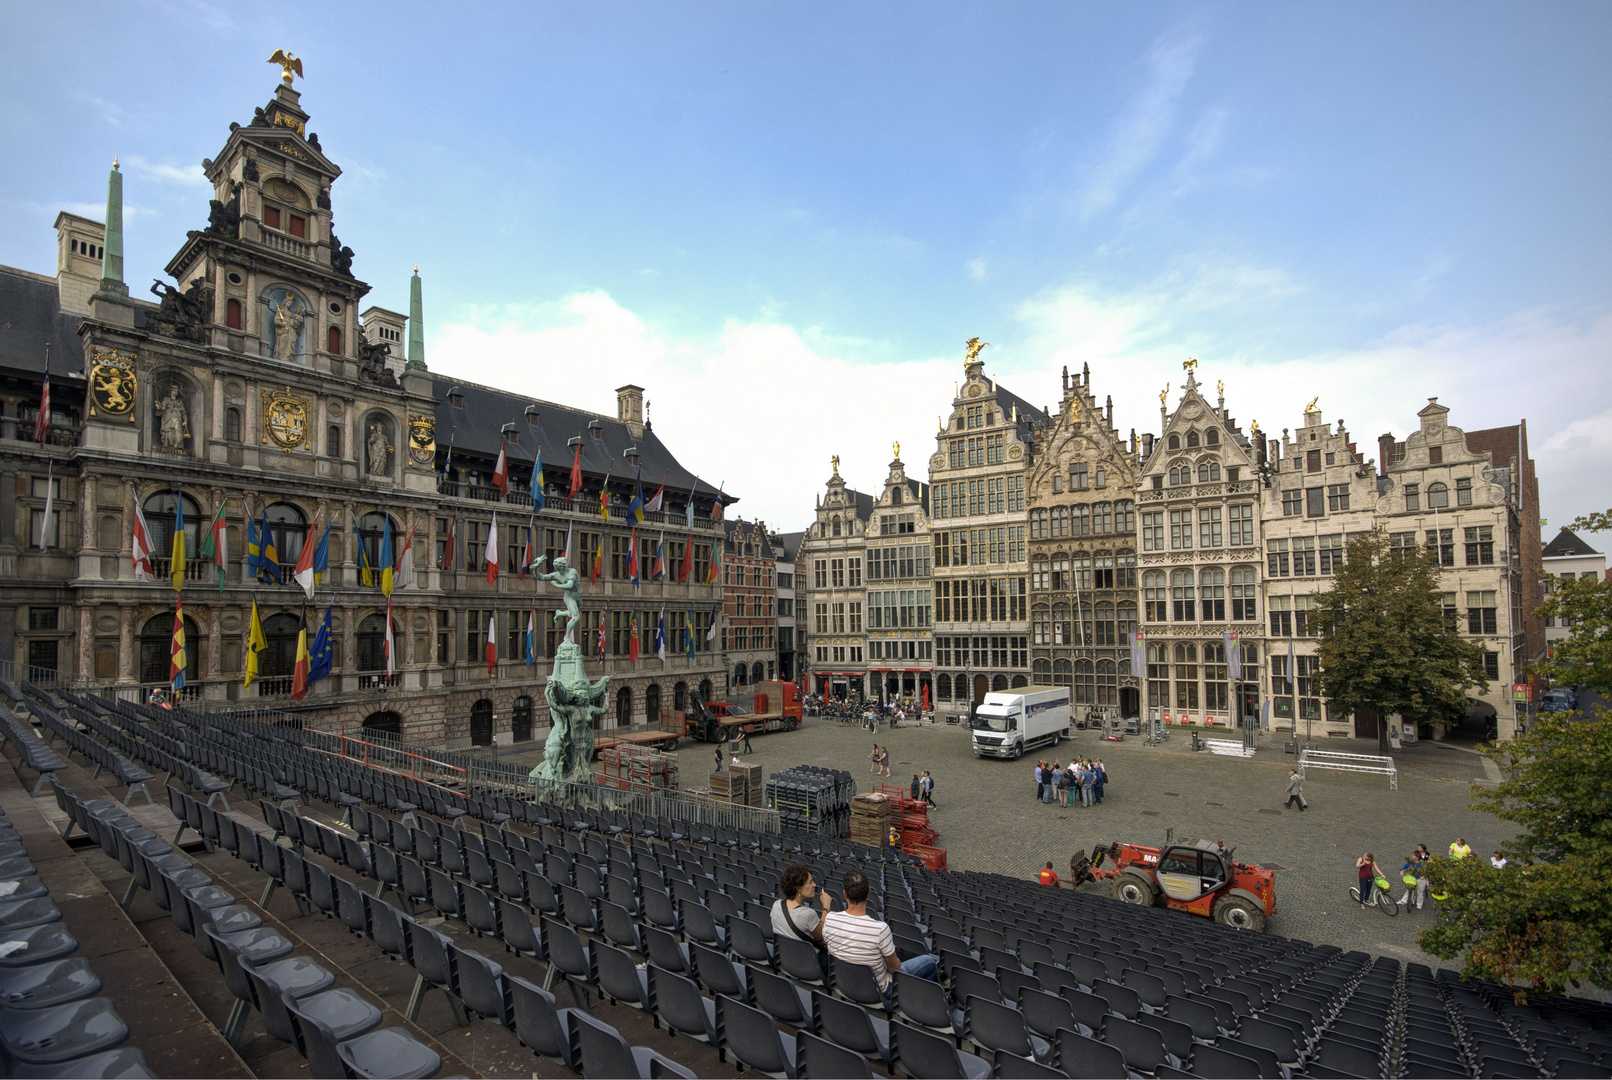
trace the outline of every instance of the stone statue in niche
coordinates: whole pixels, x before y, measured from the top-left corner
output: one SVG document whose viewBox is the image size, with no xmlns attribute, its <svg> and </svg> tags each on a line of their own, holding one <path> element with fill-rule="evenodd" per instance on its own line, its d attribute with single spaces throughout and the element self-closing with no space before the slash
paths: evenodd
<svg viewBox="0 0 1612 1080">
<path fill-rule="evenodd" d="M 295 362 L 298 351 L 298 343 L 305 318 L 304 310 L 292 296 L 288 295 L 271 305 L 274 313 L 273 322 L 275 330 L 273 353 L 275 359 Z"/>
<path fill-rule="evenodd" d="M 154 406 L 157 415 L 159 440 L 162 447 L 169 450 L 183 450 L 188 432 L 188 415 L 178 385 L 171 385 L 167 396 L 158 400 Z"/>
<path fill-rule="evenodd" d="M 384 342 L 370 342 L 361 340 L 356 345 L 359 381 L 387 387 L 397 386 L 395 374 L 385 365 L 390 352 L 390 346 Z"/>
<path fill-rule="evenodd" d="M 243 171 L 244 179 L 251 182 L 257 182 L 259 179 L 259 172 L 257 163 L 255 159 L 248 159 L 245 163 Z"/>
<path fill-rule="evenodd" d="M 368 464 L 368 473 L 372 476 L 384 476 L 390 473 L 390 454 L 393 449 L 381 424 L 375 423 L 370 425 L 367 440 Z"/>
</svg>

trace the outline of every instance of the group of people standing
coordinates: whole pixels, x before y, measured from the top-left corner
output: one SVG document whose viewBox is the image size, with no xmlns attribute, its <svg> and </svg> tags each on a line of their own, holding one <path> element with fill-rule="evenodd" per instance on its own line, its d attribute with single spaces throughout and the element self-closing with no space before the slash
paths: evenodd
<svg viewBox="0 0 1612 1080">
<path fill-rule="evenodd" d="M 1049 764 L 1044 758 L 1035 765 L 1034 775 L 1037 799 L 1045 804 L 1056 803 L 1062 805 L 1092 807 L 1102 801 L 1104 789 L 1108 779 L 1105 767 L 1100 759 L 1072 760 L 1066 766 L 1055 760 Z"/>
<path fill-rule="evenodd" d="M 1406 890 L 1396 903 L 1408 910 L 1413 897 L 1417 911 L 1423 910 L 1427 900 L 1429 880 L 1427 873 L 1427 865 L 1433 857 L 1426 844 L 1418 844 L 1398 870 Z M 1359 898 L 1363 907 L 1371 905 L 1375 891 L 1381 890 L 1380 882 L 1388 880 L 1372 853 L 1367 851 L 1356 862 L 1359 885 Z M 1463 837 L 1458 837 L 1448 846 L 1449 859 L 1456 861 L 1473 857 L 1473 851 Z M 1508 861 L 1497 851 L 1491 856 L 1490 865 L 1496 869 L 1503 869 Z M 1436 894 L 1435 899 L 1444 899 Z"/>
</svg>

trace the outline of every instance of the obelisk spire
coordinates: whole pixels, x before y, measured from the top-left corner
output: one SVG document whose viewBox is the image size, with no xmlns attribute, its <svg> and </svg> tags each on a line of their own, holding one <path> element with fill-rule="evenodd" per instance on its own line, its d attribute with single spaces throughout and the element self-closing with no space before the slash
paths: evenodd
<svg viewBox="0 0 1612 1080">
<path fill-rule="evenodd" d="M 406 368 L 425 368 L 425 352 L 424 345 L 422 287 L 417 264 L 410 282 L 410 300 Z"/>
<path fill-rule="evenodd" d="M 128 290 L 123 279 L 122 177 L 115 157 L 108 179 L 107 199 L 103 245 L 103 263 L 100 290 L 127 296 Z"/>
</svg>

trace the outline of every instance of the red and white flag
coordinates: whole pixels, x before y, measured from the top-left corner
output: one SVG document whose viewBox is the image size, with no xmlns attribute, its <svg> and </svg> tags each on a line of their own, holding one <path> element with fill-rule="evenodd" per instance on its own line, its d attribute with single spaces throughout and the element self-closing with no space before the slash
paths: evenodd
<svg viewBox="0 0 1612 1080">
<path fill-rule="evenodd" d="M 396 672 L 396 652 L 393 627 L 391 604 L 391 599 L 388 595 L 385 622 L 384 640 L 386 657 L 386 670 L 388 677 Z"/>
<path fill-rule="evenodd" d="M 396 586 L 400 588 L 412 584 L 415 578 L 412 544 L 415 528 L 411 526 L 398 557 L 395 568 L 394 575 Z"/>
<path fill-rule="evenodd" d="M 493 481 L 500 491 L 502 496 L 508 496 L 509 480 L 508 465 L 505 445 L 501 443 L 500 452 L 498 456 L 493 475 Z"/>
<path fill-rule="evenodd" d="M 149 530 L 138 501 L 135 503 L 131 542 L 133 570 L 138 581 L 155 581 L 155 576 L 152 561 L 152 543 Z"/>
<path fill-rule="evenodd" d="M 596 635 L 596 645 L 598 657 L 602 660 L 606 654 L 606 631 L 605 627 L 609 617 L 608 612 L 604 612 L 601 616 Z"/>
<path fill-rule="evenodd" d="M 489 584 L 495 584 L 499 568 L 499 562 L 498 533 L 496 519 L 496 513 L 494 511 L 484 552 L 484 560 L 486 564 L 486 579 Z"/>
<path fill-rule="evenodd" d="M 294 568 L 293 577 L 302 588 L 309 599 L 313 598 L 315 585 L 314 557 L 316 546 L 312 539 L 318 533 L 318 516 L 316 513 L 313 525 L 306 536 L 297 562 Z"/>
<path fill-rule="evenodd" d="M 644 508 L 646 512 L 658 512 L 662 510 L 665 491 L 664 480 L 653 497 L 646 503 Z"/>
<path fill-rule="evenodd" d="M 38 444 L 43 445 L 51 422 L 50 383 L 50 372 L 49 355 L 47 346 L 46 363 L 39 410 L 34 431 L 34 438 Z"/>
<path fill-rule="evenodd" d="M 486 657 L 489 675 L 493 677 L 496 673 L 497 652 L 496 648 L 495 625 L 496 612 L 489 611 L 486 644 Z"/>
</svg>

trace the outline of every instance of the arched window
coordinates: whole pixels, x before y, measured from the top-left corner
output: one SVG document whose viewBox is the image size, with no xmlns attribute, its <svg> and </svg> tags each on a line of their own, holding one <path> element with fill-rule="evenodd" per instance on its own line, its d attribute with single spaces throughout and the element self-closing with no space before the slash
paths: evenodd
<svg viewBox="0 0 1612 1080">
<path fill-rule="evenodd" d="M 618 727 L 628 727 L 631 723 L 633 694 L 631 688 L 623 687 L 618 692 L 616 699 L 616 722 Z"/>
<path fill-rule="evenodd" d="M 753 685 L 763 681 L 764 675 L 764 665 L 759 661 L 754 661 L 751 666 L 751 684 Z"/>
<path fill-rule="evenodd" d="M 1209 446 L 1217 446 L 1220 440 L 1217 429 L 1211 428 L 1205 434 L 1205 443 Z"/>
<path fill-rule="evenodd" d="M 1070 508 L 1071 519 L 1070 526 L 1070 537 L 1082 537 L 1091 535 L 1091 505 L 1083 504 Z"/>
<path fill-rule="evenodd" d="M 1064 603 L 1055 604 L 1052 610 L 1052 645 L 1068 645 L 1073 643 L 1071 615 L 1071 609 L 1069 605 Z"/>
<path fill-rule="evenodd" d="M 735 686 L 743 686 L 747 684 L 748 666 L 746 663 L 742 662 L 736 665 L 734 683 Z"/>
<path fill-rule="evenodd" d="M 1179 450 L 1181 446 L 1180 436 L 1176 434 L 1170 434 L 1167 445 L 1169 450 Z"/>
<path fill-rule="evenodd" d="M 1135 531 L 1134 503 L 1129 500 L 1123 500 L 1115 503 L 1115 532 L 1124 535 L 1132 535 Z"/>
<path fill-rule="evenodd" d="M 711 700 L 711 693 L 712 685 L 709 678 L 702 678 L 698 686 L 698 692 L 702 700 L 707 701 Z"/>
<path fill-rule="evenodd" d="M 970 694 L 968 680 L 967 676 L 959 674 L 954 678 L 955 698 L 958 701 L 966 701 L 970 700 Z"/>
<path fill-rule="evenodd" d="M 659 685 L 651 683 L 645 690 L 645 699 L 646 721 L 652 728 L 659 723 L 661 704 L 661 691 Z"/>
<path fill-rule="evenodd" d="M 240 408 L 230 406 L 225 409 L 224 426 L 224 437 L 227 442 L 240 442 L 242 437 L 242 420 Z"/>
<path fill-rule="evenodd" d="M 386 618 L 384 613 L 373 613 L 364 618 L 359 624 L 356 637 L 357 651 L 357 671 L 384 671 L 387 665 L 385 635 Z M 395 619 L 392 623 L 394 648 L 401 639 L 399 627 Z M 401 667 L 401 657 L 393 665 L 394 669 Z"/>
<path fill-rule="evenodd" d="M 331 326 L 327 330 L 327 352 L 338 355 L 342 354 L 343 337 L 341 327 Z"/>
<path fill-rule="evenodd" d="M 1203 621 L 1210 622 L 1224 621 L 1226 617 L 1225 596 L 1225 573 L 1223 569 L 1210 567 L 1203 569 L 1199 576 L 1201 611 Z"/>
<path fill-rule="evenodd" d="M 1095 700 L 1095 680 L 1092 660 L 1080 659 L 1074 662 L 1073 672 L 1074 702 L 1078 705 L 1092 705 Z"/>
<path fill-rule="evenodd" d="M 1133 601 L 1123 601 L 1116 606 L 1116 630 L 1120 644 L 1127 644 L 1137 628 L 1137 604 Z"/>
<path fill-rule="evenodd" d="M 1032 611 L 1032 644 L 1043 646 L 1051 644 L 1051 617 L 1049 609 L 1044 606 L 1037 606 Z"/>
<path fill-rule="evenodd" d="M 1178 569 L 1171 572 L 1170 579 L 1173 621 L 1180 622 L 1196 621 L 1194 580 L 1192 571 L 1188 569 Z"/>
<path fill-rule="evenodd" d="M 1256 574 L 1253 567 L 1243 566 L 1231 568 L 1231 589 L 1232 611 L 1231 616 L 1234 621 L 1250 621 L 1258 619 L 1256 597 Z"/>
<path fill-rule="evenodd" d="M 952 699 L 951 686 L 951 680 L 946 677 L 941 677 L 937 679 L 935 686 L 935 692 L 936 700 L 941 701 L 949 701 Z"/>
<path fill-rule="evenodd" d="M 1116 631 L 1114 617 L 1114 604 L 1107 602 L 1102 602 L 1095 605 L 1095 634 L 1091 643 L 1099 646 L 1116 644 Z"/>
<path fill-rule="evenodd" d="M 1032 663 L 1032 675 L 1038 683 L 1047 683 L 1051 678 L 1051 661 L 1045 658 L 1037 658 Z"/>
<path fill-rule="evenodd" d="M 1449 504 L 1449 495 L 1447 485 L 1441 482 L 1434 482 L 1427 487 L 1427 504 L 1429 508 L 1447 508 Z"/>
<path fill-rule="evenodd" d="M 170 490 L 155 493 L 147 497 L 142 507 L 153 547 L 152 554 L 153 572 L 160 581 L 170 575 L 176 510 L 182 504 L 187 563 L 185 580 L 202 580 L 202 572 L 209 568 L 199 557 L 199 539 L 207 524 L 196 501 L 188 495 L 176 494 Z"/>
<path fill-rule="evenodd" d="M 1051 514 L 1051 537 L 1056 538 L 1066 538 L 1069 534 L 1068 516 L 1069 512 L 1067 507 L 1060 506 L 1052 509 Z"/>
<path fill-rule="evenodd" d="M 472 745 L 485 746 L 493 744 L 494 708 L 491 700 L 484 698 L 473 703 L 470 719 L 470 736 Z"/>
<path fill-rule="evenodd" d="M 235 298 L 231 298 L 226 301 L 226 326 L 231 329 L 240 330 L 244 328 L 243 307 L 240 300 Z"/>
<path fill-rule="evenodd" d="M 1113 507 L 1111 503 L 1104 502 L 1095 504 L 1092 508 L 1092 535 L 1110 535 L 1113 531 Z"/>
<path fill-rule="evenodd" d="M 1158 570 L 1151 570 L 1143 572 L 1143 587 L 1146 622 L 1163 622 L 1167 620 L 1167 589 L 1165 572 Z"/>
<path fill-rule="evenodd" d="M 836 516 L 832 521 L 832 536 L 837 537 L 841 536 L 841 520 Z"/>
<path fill-rule="evenodd" d="M 1031 563 L 1031 591 L 1046 591 L 1049 587 L 1049 563 L 1044 559 L 1037 559 Z"/>
<path fill-rule="evenodd" d="M 1005 675 L 999 674 L 993 677 L 991 684 L 991 688 L 992 692 L 1000 692 L 1008 689 L 1008 681 Z"/>
<path fill-rule="evenodd" d="M 1104 658 L 1096 663 L 1096 703 L 1100 706 L 1112 707 L 1118 705 L 1118 680 L 1115 662 Z"/>
<path fill-rule="evenodd" d="M 1021 688 L 1028 685 L 1028 681 L 1024 675 L 1014 675 L 1011 680 L 1011 688 Z"/>
<path fill-rule="evenodd" d="M 687 696 L 687 683 L 680 681 L 674 684 L 673 693 L 673 709 L 679 711 L 685 711 L 688 705 Z"/>
<path fill-rule="evenodd" d="M 1191 643 L 1177 643 L 1174 648 L 1176 690 L 1175 699 L 1175 708 L 1195 711 L 1199 706 L 1198 661 L 1197 645 Z"/>
<path fill-rule="evenodd" d="M 1169 485 L 1174 486 L 1183 486 L 1192 484 L 1192 471 L 1190 465 L 1185 462 L 1176 462 L 1171 465 L 1169 472 Z"/>
<path fill-rule="evenodd" d="M 1052 669 L 1053 673 L 1053 685 L 1064 686 L 1070 685 L 1072 681 L 1072 665 L 1070 660 L 1066 658 L 1058 658 L 1053 661 Z"/>
<path fill-rule="evenodd" d="M 1186 441 L 1186 446 L 1190 448 L 1199 446 L 1200 442 L 1200 438 L 1199 433 L 1195 430 L 1187 432 Z"/>
<path fill-rule="evenodd" d="M 402 720 L 400 715 L 393 711 L 380 711 L 368 715 L 362 722 L 362 728 L 366 738 L 378 737 L 389 742 L 394 740 L 401 735 Z"/>
<path fill-rule="evenodd" d="M 512 740 L 516 742 L 528 741 L 532 738 L 533 716 L 533 702 L 531 697 L 527 695 L 521 695 L 515 699 L 511 712 L 512 726 Z"/>
<path fill-rule="evenodd" d="M 259 676 L 263 678 L 280 678 L 293 676 L 297 641 L 301 624 L 296 616 L 282 613 L 271 616 L 262 621 L 266 645 L 259 657 Z"/>
<path fill-rule="evenodd" d="M 171 662 L 171 650 L 174 628 L 174 618 L 172 613 L 163 612 L 151 617 L 144 625 L 140 634 L 140 682 L 153 684 L 170 682 Z M 186 615 L 184 622 L 186 657 L 185 678 L 188 685 L 193 685 L 200 675 L 199 657 L 205 644 L 193 619 Z"/>
<path fill-rule="evenodd" d="M 308 529 L 306 519 L 300 509 L 289 503 L 277 503 L 269 506 L 267 512 L 270 535 L 274 542 L 277 558 L 282 567 L 282 575 L 288 575 L 300 557 Z"/>
<path fill-rule="evenodd" d="M 380 571 L 385 568 L 382 556 L 382 547 L 389 516 L 383 513 L 372 511 L 359 516 L 357 538 L 362 555 L 361 566 L 373 568 L 369 581 L 364 581 L 361 573 L 361 584 L 379 587 L 381 583 Z M 399 553 L 403 537 L 398 521 L 391 521 L 392 543 L 391 558 L 394 564 Z"/>
<path fill-rule="evenodd" d="M 1198 483 L 1205 483 L 1218 482 L 1221 478 L 1221 471 L 1218 461 L 1207 459 L 1198 463 Z"/>
<path fill-rule="evenodd" d="M 326 456 L 339 459 L 342 455 L 342 429 L 340 425 L 327 425 L 327 437 Z"/>
<path fill-rule="evenodd" d="M 1029 533 L 1030 539 L 1045 539 L 1048 535 L 1048 511 L 1044 509 L 1032 509 L 1029 514 Z"/>
</svg>

